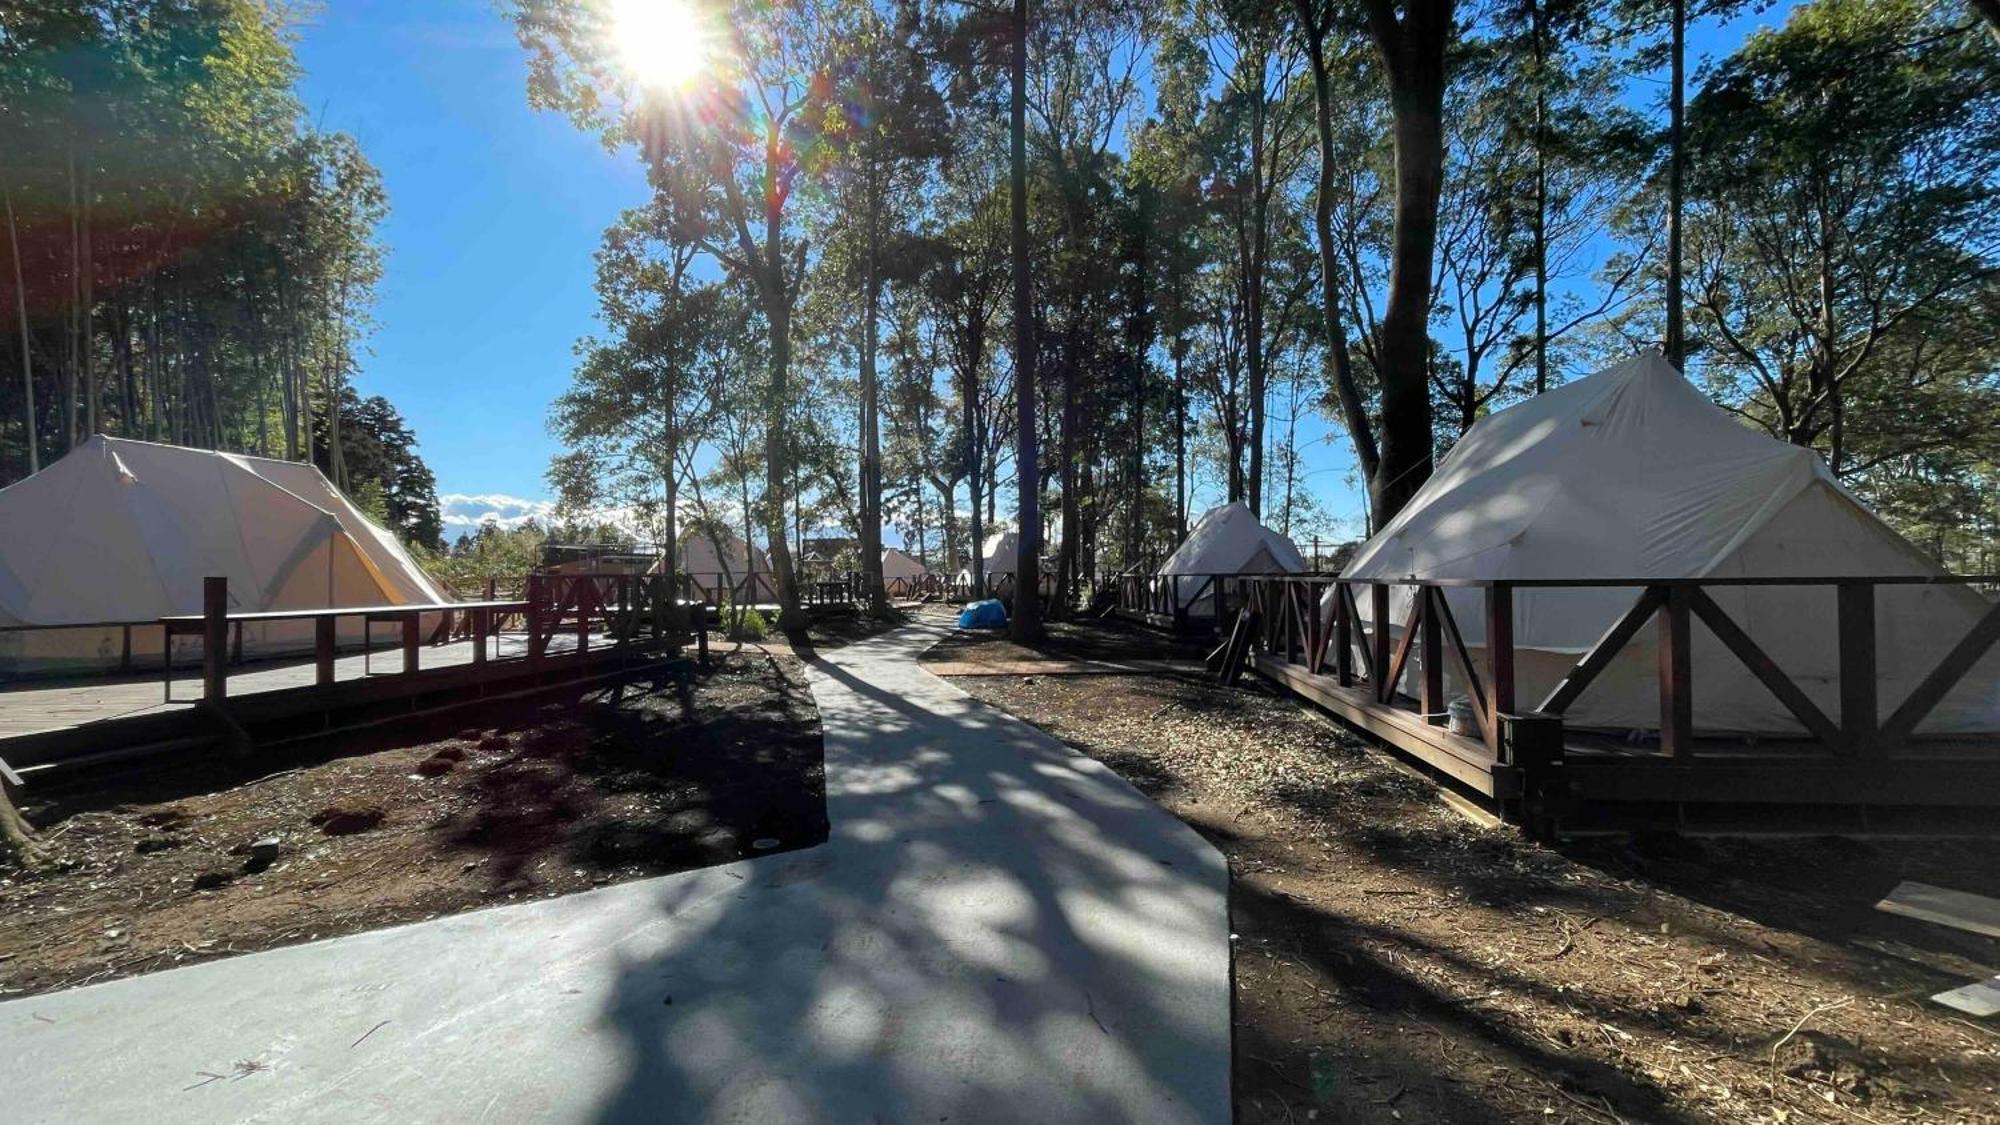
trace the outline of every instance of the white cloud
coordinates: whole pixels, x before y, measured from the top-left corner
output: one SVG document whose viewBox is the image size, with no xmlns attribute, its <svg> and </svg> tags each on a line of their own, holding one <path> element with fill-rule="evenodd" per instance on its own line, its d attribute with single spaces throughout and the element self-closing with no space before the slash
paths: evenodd
<svg viewBox="0 0 2000 1125">
<path fill-rule="evenodd" d="M 505 529 L 517 527 L 531 519 L 547 521 L 555 511 L 555 502 L 544 499 L 522 498 L 504 494 L 462 494 L 452 493 L 439 496 L 444 527 L 474 530 L 489 521 Z"/>
<path fill-rule="evenodd" d="M 473 494 L 449 493 L 439 497 L 443 525 L 448 529 L 469 533 L 490 522 L 503 529 L 514 529 L 533 519 L 546 526 L 558 520 L 558 506 L 555 501 L 542 498 L 523 498 L 501 493 Z M 632 507 L 612 506 L 603 508 L 562 512 L 562 516 L 582 522 L 610 524 L 640 539 L 648 534 L 645 522 Z"/>
</svg>

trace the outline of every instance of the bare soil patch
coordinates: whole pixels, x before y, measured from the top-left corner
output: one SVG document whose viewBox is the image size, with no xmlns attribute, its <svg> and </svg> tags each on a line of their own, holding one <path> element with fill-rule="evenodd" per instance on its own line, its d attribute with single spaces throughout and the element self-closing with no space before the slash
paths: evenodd
<svg viewBox="0 0 2000 1125">
<path fill-rule="evenodd" d="M 509 902 L 549 896 L 823 842 L 827 833 L 821 733 L 802 667 L 792 655 L 749 650 L 717 654 L 715 671 L 697 681 L 690 717 L 671 686 L 655 693 L 650 683 L 545 696 L 390 731 L 344 736 L 246 766 L 222 760 L 185 760 L 28 790 L 23 811 L 40 830 L 52 863 L 36 873 L 0 868 L 0 997 L 31 993 Z"/>
<path fill-rule="evenodd" d="M 1046 622 L 1047 637 L 1032 646 L 1017 644 L 998 632 L 956 631 L 920 656 L 920 662 L 928 664 L 985 664 L 1004 668 L 1030 661 L 1090 661 L 1124 663 L 1139 661 L 1201 661 L 1213 643 L 1169 636 L 1158 631 L 1142 628 L 1116 618 L 1106 618 L 1097 622 Z"/>
<path fill-rule="evenodd" d="M 1839 840 L 1605 840 L 1550 850 L 1507 830 L 1478 827 L 1443 806 L 1431 787 L 1349 732 L 1253 678 L 1234 690 L 1182 676 L 972 677 L 953 682 L 1102 760 L 1207 836 L 1230 858 L 1236 954 L 1235 1090 L 1240 1121 L 1481 1122 L 2000 1122 L 2000 1028 L 1960 1017 L 1925 998 L 2000 968 L 2000 942 L 1874 912 L 1871 905 L 1902 877 L 2000 895 L 2000 858 L 1985 844 Z M 950 660 L 1004 643 L 954 638 Z"/>
</svg>

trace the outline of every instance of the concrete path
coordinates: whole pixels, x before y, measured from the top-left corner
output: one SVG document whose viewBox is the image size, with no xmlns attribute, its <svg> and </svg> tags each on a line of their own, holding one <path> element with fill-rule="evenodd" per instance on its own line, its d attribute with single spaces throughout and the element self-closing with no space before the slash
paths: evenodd
<svg viewBox="0 0 2000 1125">
<path fill-rule="evenodd" d="M 0 1121 L 345 1121 L 1140 1122 L 1223 1121 L 1229 1117 L 1230 992 L 1225 862 L 1206 842 L 1099 765 L 917 668 L 914 657 L 939 631 L 918 625 L 814 659 L 809 671 L 825 727 L 831 839 L 816 848 L 0 1004 Z"/>
</svg>

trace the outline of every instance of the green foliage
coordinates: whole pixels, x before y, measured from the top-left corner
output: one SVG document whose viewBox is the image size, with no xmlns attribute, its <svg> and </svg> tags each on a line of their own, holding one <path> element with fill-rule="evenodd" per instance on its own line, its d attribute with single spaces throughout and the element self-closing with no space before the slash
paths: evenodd
<svg viewBox="0 0 2000 1125">
<path fill-rule="evenodd" d="M 363 505 L 377 521 L 397 534 L 404 542 L 434 549 L 442 547 L 442 521 L 433 473 L 416 453 L 416 438 L 394 407 L 379 395 L 362 400 L 350 386 L 341 388 L 341 442 L 349 494 L 362 504 L 362 497 L 371 497 L 375 506 Z M 326 413 L 322 407 L 313 415 L 314 460 L 323 471 L 332 472 Z"/>
<path fill-rule="evenodd" d="M 734 640 L 761 641 L 771 633 L 772 625 L 762 611 L 744 606 L 737 606 L 725 603 L 720 615 L 727 624 L 727 636 Z"/>
<path fill-rule="evenodd" d="M 309 414 L 350 373 L 381 263 L 374 232 L 387 208 L 377 174 L 349 137 L 313 130 L 293 88 L 299 76 L 282 8 L 257 0 L 51 0 L 0 6 L 0 220 L 0 324 L 0 484 L 27 473 L 32 458 L 45 465 L 92 432 L 305 459 Z M 25 288 L 13 285 L 17 261 Z"/>
</svg>

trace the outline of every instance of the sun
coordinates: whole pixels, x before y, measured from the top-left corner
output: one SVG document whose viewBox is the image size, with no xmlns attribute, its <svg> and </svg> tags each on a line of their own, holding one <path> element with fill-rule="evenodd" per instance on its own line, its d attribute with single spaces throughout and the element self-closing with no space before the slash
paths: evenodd
<svg viewBox="0 0 2000 1125">
<path fill-rule="evenodd" d="M 610 0 L 612 43 L 627 71 L 643 85 L 658 88 L 680 88 L 689 85 L 705 72 L 709 65 L 709 32 L 695 8 L 695 0 Z"/>
</svg>

